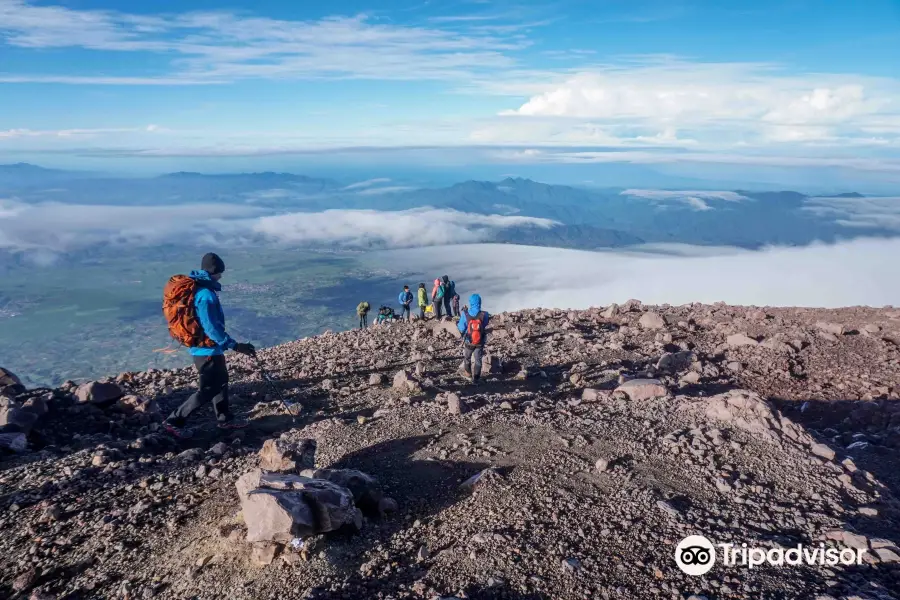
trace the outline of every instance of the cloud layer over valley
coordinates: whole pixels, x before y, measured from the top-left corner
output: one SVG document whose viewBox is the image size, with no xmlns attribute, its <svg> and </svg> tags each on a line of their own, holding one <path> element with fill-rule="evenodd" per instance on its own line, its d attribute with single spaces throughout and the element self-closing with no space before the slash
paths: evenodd
<svg viewBox="0 0 900 600">
<path fill-rule="evenodd" d="M 427 281 L 445 273 L 453 277 L 464 302 L 473 291 L 483 294 L 486 310 L 503 311 L 534 307 L 585 308 L 636 298 L 646 303 L 679 305 L 694 302 L 752 305 L 837 307 L 859 305 L 881 306 L 898 304 L 900 281 L 893 263 L 900 254 L 900 240 L 862 239 L 833 245 L 813 245 L 803 248 L 770 248 L 759 251 L 741 251 L 730 248 L 696 250 L 691 247 L 648 248 L 646 252 L 634 251 L 591 252 L 552 248 L 505 245 L 472 245 L 449 248 L 434 247 L 401 256 L 391 251 L 377 254 L 374 258 L 383 264 L 407 264 L 410 273 Z"/>
<path fill-rule="evenodd" d="M 227 204 L 185 204 L 162 206 L 106 206 L 53 203 L 30 204 L 11 200 L 0 200 L 0 251 L 35 251 L 60 253 L 100 244 L 147 245 L 182 242 L 232 244 L 259 242 L 293 245 L 338 245 L 349 248 L 384 247 L 408 247 L 488 241 L 496 231 L 519 227 L 551 228 L 558 223 L 549 219 L 499 215 L 480 215 L 447 209 L 421 208 L 396 211 L 358 210 L 337 209 L 318 212 L 297 212 L 274 214 L 251 205 Z"/>
</svg>

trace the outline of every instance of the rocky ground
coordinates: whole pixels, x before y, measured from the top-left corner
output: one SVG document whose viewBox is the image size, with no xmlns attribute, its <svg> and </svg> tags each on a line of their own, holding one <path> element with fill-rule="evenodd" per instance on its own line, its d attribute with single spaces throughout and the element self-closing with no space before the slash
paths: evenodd
<svg viewBox="0 0 900 600">
<path fill-rule="evenodd" d="M 452 322 L 396 324 L 305 339 L 260 352 L 284 397 L 304 407 L 299 415 L 287 414 L 250 358 L 230 356 L 233 405 L 251 419 L 248 430 L 224 434 L 214 428 L 208 407 L 195 416 L 196 437 L 177 442 L 159 432 L 160 417 L 191 393 L 195 378 L 190 370 L 122 374 L 113 380 L 51 390 L 24 390 L 10 373 L 0 372 L 4 453 L 0 461 L 0 596 L 8 598 L 380 598 L 640 599 L 649 598 L 900 598 L 900 535 L 898 445 L 900 419 L 900 311 L 891 309 L 761 309 L 714 305 L 644 307 L 633 301 L 624 306 L 578 311 L 533 310 L 495 316 L 488 348 L 486 381 L 473 388 L 458 373 L 462 353 Z M 301 443 L 317 468 L 358 470 L 378 480 L 379 510 L 357 512 L 358 494 L 342 508 L 352 523 L 329 533 L 250 543 L 246 539 L 258 516 L 239 498 L 236 481 L 260 466 L 259 450 L 272 437 L 282 448 Z M 765 547 L 826 544 L 867 550 L 861 566 L 715 567 L 703 577 L 683 574 L 674 561 L 675 545 L 692 533 L 714 541 Z M 303 464 L 284 467 L 293 482 Z"/>
</svg>

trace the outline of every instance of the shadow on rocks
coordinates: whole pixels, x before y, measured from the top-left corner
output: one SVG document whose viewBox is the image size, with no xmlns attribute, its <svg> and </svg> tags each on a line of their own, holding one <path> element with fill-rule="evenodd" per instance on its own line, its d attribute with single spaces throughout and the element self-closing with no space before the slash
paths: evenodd
<svg viewBox="0 0 900 600">
<path fill-rule="evenodd" d="M 375 597 L 376 593 L 397 594 L 420 580 L 427 572 L 416 556 L 420 547 L 428 542 L 426 524 L 466 497 L 471 492 L 461 487 L 461 483 L 487 468 L 488 464 L 417 459 L 414 455 L 432 440 L 431 436 L 416 436 L 379 443 L 347 455 L 328 468 L 359 470 L 378 478 L 386 495 L 397 501 L 399 512 L 367 522 L 359 534 L 334 533 L 329 535 L 325 545 L 325 555 L 335 569 L 341 571 L 344 578 L 341 590 L 314 589 L 307 597 L 311 599 Z M 393 545 L 388 562 L 396 565 L 388 576 L 378 577 L 366 570 L 365 563 L 377 555 L 373 553 L 367 556 L 366 551 Z M 505 596 L 482 596 L 488 598 Z"/>
<path fill-rule="evenodd" d="M 869 472 L 881 483 L 888 488 L 889 493 L 884 494 L 881 502 L 871 507 L 877 510 L 877 515 L 847 514 L 847 521 L 859 532 L 869 537 L 885 537 L 893 540 L 900 539 L 900 472 L 897 468 L 897 462 L 900 457 L 900 401 L 892 400 L 814 400 L 805 402 L 772 398 L 770 402 L 786 416 L 795 422 L 804 426 L 817 441 L 826 445 L 835 452 L 834 462 L 838 463 L 849 458 L 859 471 Z"/>
</svg>

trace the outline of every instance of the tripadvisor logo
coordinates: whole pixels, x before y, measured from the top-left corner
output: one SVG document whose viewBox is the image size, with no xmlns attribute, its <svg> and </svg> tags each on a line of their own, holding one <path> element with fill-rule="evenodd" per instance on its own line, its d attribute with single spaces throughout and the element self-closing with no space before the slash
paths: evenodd
<svg viewBox="0 0 900 600">
<path fill-rule="evenodd" d="M 737 566 L 752 569 L 761 565 L 780 566 L 795 566 L 804 565 L 813 566 L 860 565 L 863 561 L 864 549 L 841 549 L 826 547 L 822 542 L 817 546 L 805 546 L 801 544 L 790 548 L 767 548 L 750 547 L 745 543 L 740 545 L 725 543 L 715 545 L 704 536 L 692 535 L 681 541 L 675 549 L 675 562 L 684 573 L 694 576 L 702 575 L 710 571 L 716 562 L 716 545 L 720 550 L 720 558 L 723 565 L 729 567 Z"/>
<path fill-rule="evenodd" d="M 705 536 L 693 535 L 687 537 L 678 544 L 675 551 L 675 560 L 679 568 L 685 573 L 689 575 L 696 576 L 702 575 L 711 570 L 715 562 L 715 549 L 712 543 Z"/>
</svg>

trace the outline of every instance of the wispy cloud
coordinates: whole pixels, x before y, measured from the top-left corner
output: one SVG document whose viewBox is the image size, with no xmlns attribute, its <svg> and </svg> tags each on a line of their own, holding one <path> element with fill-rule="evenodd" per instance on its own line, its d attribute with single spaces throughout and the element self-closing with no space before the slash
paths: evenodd
<svg viewBox="0 0 900 600">
<path fill-rule="evenodd" d="M 368 188 L 358 191 L 357 194 L 367 196 L 378 195 L 401 192 L 410 191 L 417 189 L 413 186 L 387 186 L 383 187 Z"/>
<path fill-rule="evenodd" d="M 366 210 L 330 210 L 319 213 L 298 213 L 265 217 L 255 222 L 252 230 L 271 240 L 287 243 L 335 243 L 350 247 L 367 247 L 373 245 L 404 248 L 454 243 L 466 243 L 488 240 L 493 232 L 502 229 L 525 226 L 547 228 L 557 225 L 553 220 L 516 216 L 494 215 L 479 215 L 446 209 L 421 208 L 411 210 L 390 212 Z"/>
<path fill-rule="evenodd" d="M 70 249 L 87 247 L 100 243 L 154 244 L 170 240 L 201 239 L 214 231 L 232 231 L 239 219 L 246 219 L 261 214 L 257 208 L 239 205 L 219 204 L 184 204 L 161 206 L 109 206 L 54 203 L 28 204 L 11 200 L 0 200 L 0 248 L 13 251 L 44 250 L 63 252 Z"/>
<path fill-rule="evenodd" d="M 156 125 L 148 125 L 143 127 L 127 128 L 99 128 L 77 129 L 43 130 L 35 130 L 22 128 L 16 129 L 0 130 L 0 139 L 53 137 L 62 138 L 85 137 L 127 133 L 158 133 L 165 130 Z"/>
<path fill-rule="evenodd" d="M 662 203 L 675 202 L 682 203 L 695 210 L 702 211 L 715 210 L 707 201 L 718 200 L 729 202 L 742 202 L 750 199 L 735 192 L 729 191 L 683 191 L 636 189 L 629 189 L 621 192 L 621 195 Z"/>
<path fill-rule="evenodd" d="M 643 151 L 575 151 L 560 149 L 531 148 L 522 150 L 495 150 L 497 158 L 511 161 L 535 163 L 539 162 L 573 164 L 615 163 L 656 164 L 692 163 L 721 164 L 785 167 L 831 167 L 867 171 L 893 173 L 900 173 L 900 159 L 884 158 L 822 157 L 774 155 L 749 155 L 730 153 L 690 152 L 667 153 Z"/>
<path fill-rule="evenodd" d="M 146 15 L 104 10 L 79 10 L 58 6 L 39 6 L 23 0 L 0 0 L 0 42 L 23 48 L 81 48 L 114 52 L 141 52 L 175 57 L 169 73 L 156 77 L 135 74 L 121 77 L 65 73 L 2 74 L 0 80 L 9 83 L 31 81 L 65 83 L 140 84 L 215 83 L 252 78 L 288 79 L 307 78 L 365 78 L 411 80 L 426 79 L 462 79 L 487 70 L 510 68 L 516 63 L 507 53 L 527 43 L 501 31 L 448 29 L 383 23 L 365 15 L 328 17 L 313 21 L 281 20 L 223 11 Z"/>
<path fill-rule="evenodd" d="M 367 188 L 372 186 L 391 182 L 391 178 L 374 178 L 368 180 L 357 182 L 349 185 L 342 189 L 347 190 L 354 190 L 363 188 Z"/>
<path fill-rule="evenodd" d="M 900 240 L 863 240 L 831 245 L 814 245 L 798 249 L 775 247 L 753 252 L 730 249 L 705 249 L 693 253 L 692 247 L 672 248 L 650 252 L 595 252 L 507 245 L 477 245 L 447 248 L 430 248 L 402 255 L 403 264 L 409 271 L 425 273 L 444 272 L 453 274 L 459 292 L 465 297 L 474 292 L 482 293 L 485 309 L 494 312 L 536 307 L 587 308 L 637 298 L 647 303 L 676 305 L 697 302 L 712 303 L 720 301 L 741 305 L 838 307 L 859 305 L 882 306 L 895 304 L 900 296 L 900 278 L 884 276 L 890 257 L 900 255 Z M 380 264 L 393 264 L 402 257 L 388 251 L 370 257 Z"/>
</svg>

